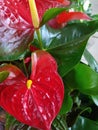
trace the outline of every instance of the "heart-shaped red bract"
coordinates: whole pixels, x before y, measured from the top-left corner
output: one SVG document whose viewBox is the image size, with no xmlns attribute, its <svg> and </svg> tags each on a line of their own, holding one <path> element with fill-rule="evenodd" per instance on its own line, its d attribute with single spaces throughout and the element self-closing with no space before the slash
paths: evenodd
<svg viewBox="0 0 98 130">
<path fill-rule="evenodd" d="M 12 115 L 18 120 L 23 123 L 39 129 L 40 130 L 50 130 L 51 128 L 51 124 L 54 119 L 58 113 L 61 107 L 64 95 L 64 88 L 62 80 L 59 75 L 57 71 L 57 65 L 55 59 L 48 53 L 44 51 L 37 51 L 33 53 L 32 54 L 31 60 L 32 62 L 31 72 L 30 81 L 32 81 L 31 87 L 29 89 L 27 84 L 28 80 L 22 72 L 15 66 L 9 64 L 7 65 L 2 66 L 0 69 L 0 71 L 6 70 L 9 71 L 9 75 L 7 79 L 3 82 L 0 85 L 0 106 L 6 110 L 6 111 Z"/>
<path fill-rule="evenodd" d="M 0 15 L 3 19 L 3 20 L 7 22 L 7 24 L 14 26 L 12 25 L 13 23 L 16 24 L 17 22 L 21 22 L 21 25 L 23 21 L 24 23 L 24 20 L 28 23 L 32 25 L 32 21 L 30 13 L 29 3 L 28 1 L 30 0 L 19 0 L 21 1 L 17 0 L 0 0 Z M 38 14 L 41 21 L 43 15 L 46 11 L 47 10 L 51 8 L 56 7 L 63 5 L 66 6 L 70 4 L 69 0 L 35 0 L 36 6 L 37 6 Z M 10 20 L 10 22 L 8 21 L 6 20 Z M 17 26 L 18 27 L 19 27 L 18 23 Z"/>
<path fill-rule="evenodd" d="M 17 59 L 17 57 L 19 57 L 24 53 L 27 48 L 29 43 L 33 40 L 34 28 L 32 24 L 31 13 L 30 14 L 29 1 L 27 0 L 0 0 L 0 58 L 4 57 L 3 58 L 3 60 L 10 60 L 3 56 L 6 55 L 9 56 L 7 57 L 13 59 L 13 58 Z M 51 8 L 60 6 L 64 5 L 65 6 L 69 4 L 69 1 L 67 0 L 35 0 L 39 17 L 40 21 L 42 20 L 42 17 L 46 10 L 50 9 Z"/>
</svg>

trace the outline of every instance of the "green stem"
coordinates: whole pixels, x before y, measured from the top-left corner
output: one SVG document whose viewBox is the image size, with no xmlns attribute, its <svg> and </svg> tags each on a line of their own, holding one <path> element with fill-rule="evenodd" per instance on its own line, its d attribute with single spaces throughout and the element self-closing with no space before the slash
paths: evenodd
<svg viewBox="0 0 98 130">
<path fill-rule="evenodd" d="M 24 59 L 23 62 L 24 71 L 26 75 L 26 77 L 29 77 L 28 72 L 26 66 L 25 62 L 24 64 Z"/>
<path fill-rule="evenodd" d="M 40 30 L 41 29 L 36 29 L 36 32 L 38 39 L 41 50 L 43 48 L 41 35 Z"/>
</svg>

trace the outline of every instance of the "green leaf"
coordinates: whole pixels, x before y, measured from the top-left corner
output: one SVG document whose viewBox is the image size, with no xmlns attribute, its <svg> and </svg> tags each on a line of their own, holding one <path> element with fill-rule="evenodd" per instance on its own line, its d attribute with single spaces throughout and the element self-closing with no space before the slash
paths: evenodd
<svg viewBox="0 0 98 130">
<path fill-rule="evenodd" d="M 97 31 L 98 27 L 98 20 L 94 20 L 96 21 L 91 21 L 83 23 L 73 23 L 68 25 L 64 28 L 60 30 L 56 30 L 50 29 L 52 30 L 47 30 L 47 28 L 45 28 L 45 25 L 41 31 L 42 34 L 43 48 L 48 51 L 54 56 L 58 63 L 59 67 L 59 72 L 62 77 L 68 73 L 80 60 L 85 48 L 88 39 L 91 35 Z"/>
<path fill-rule="evenodd" d="M 97 121 L 93 121 L 83 117 L 79 117 L 77 121 L 73 127 L 68 130 L 98 130 L 98 122 Z"/>
<path fill-rule="evenodd" d="M 91 68 L 97 72 L 98 72 L 98 63 L 95 59 L 87 49 L 85 49 L 84 54 L 85 59 L 87 60 L 88 64 Z"/>
<path fill-rule="evenodd" d="M 65 92 L 63 103 L 62 107 L 59 114 L 61 115 L 65 114 L 71 110 L 73 103 L 73 101 L 70 95 L 68 95 L 70 94 Z"/>
<path fill-rule="evenodd" d="M 98 73 L 97 73 L 94 71 L 88 66 L 84 64 L 79 64 L 68 74 L 67 74 L 64 80 L 68 83 L 66 84 L 69 84 L 70 87 L 74 89 L 77 89 L 81 92 L 88 95 L 98 95 Z"/>
<path fill-rule="evenodd" d="M 0 73 L 0 84 L 2 82 L 8 77 L 9 73 L 8 71 L 3 71 L 1 72 Z"/>
<path fill-rule="evenodd" d="M 14 126 L 19 125 L 19 122 L 12 116 L 8 114 L 6 114 L 6 121 L 5 128 L 8 130 L 12 128 Z"/>
<path fill-rule="evenodd" d="M 33 128 L 30 126 L 23 124 L 15 119 L 14 117 L 8 114 L 7 113 L 6 118 L 5 130 L 38 130 L 34 128 Z"/>
<path fill-rule="evenodd" d="M 57 15 L 67 9 L 65 8 L 52 8 L 48 10 L 47 10 L 43 16 L 40 26 L 42 26 L 43 25 L 51 19 L 57 16 Z"/>
<path fill-rule="evenodd" d="M 92 99 L 97 106 L 98 106 L 98 95 L 92 95 L 92 97 L 91 95 Z"/>
<path fill-rule="evenodd" d="M 93 19 L 98 20 L 98 14 L 94 14 L 92 17 Z"/>
<path fill-rule="evenodd" d="M 24 45 L 20 43 L 18 46 L 16 45 L 15 47 L 13 44 L 15 43 L 11 43 L 10 48 L 10 49 L 7 47 L 9 43 L 6 43 L 6 45 L 1 47 L 0 48 L 0 61 L 12 61 L 20 59 L 23 59 L 28 51 L 27 48 L 29 47 L 26 45 Z M 1 45 L 4 43 L 0 43 Z M 16 46 L 18 47 L 16 49 Z"/>
<path fill-rule="evenodd" d="M 72 127 L 75 123 L 80 115 L 83 114 L 83 112 L 86 112 L 86 111 L 88 112 L 92 110 L 89 108 L 86 107 L 85 108 L 78 108 L 78 107 L 77 108 L 75 103 L 73 109 L 67 114 L 67 116 L 66 116 L 66 122 L 67 122 L 68 127 Z M 76 108 L 75 107 L 76 107 Z"/>
<path fill-rule="evenodd" d="M 65 115 L 58 115 L 55 119 L 52 124 L 52 130 L 68 130 L 67 124 L 66 123 L 66 119 Z"/>
<path fill-rule="evenodd" d="M 98 63 L 92 55 L 87 49 L 85 49 L 84 54 L 85 59 L 87 60 L 88 64 L 91 68 L 97 72 L 98 72 Z M 98 95 L 92 95 L 91 97 L 95 104 L 98 106 Z"/>
</svg>

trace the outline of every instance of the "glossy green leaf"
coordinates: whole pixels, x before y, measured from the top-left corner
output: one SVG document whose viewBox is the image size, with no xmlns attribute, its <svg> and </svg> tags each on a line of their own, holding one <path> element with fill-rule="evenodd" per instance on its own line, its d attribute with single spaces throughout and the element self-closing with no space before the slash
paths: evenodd
<svg viewBox="0 0 98 130">
<path fill-rule="evenodd" d="M 74 126 L 71 128 L 68 129 L 70 130 L 98 130 L 98 121 L 93 121 L 83 117 L 79 117 L 76 122 Z"/>
<path fill-rule="evenodd" d="M 98 95 L 92 95 L 92 97 L 91 95 L 92 99 L 97 106 L 98 106 Z"/>
<path fill-rule="evenodd" d="M 59 73 L 63 76 L 71 70 L 80 60 L 84 50 L 87 43 L 88 38 L 98 29 L 98 20 L 94 20 L 96 21 L 91 21 L 83 23 L 76 23 L 70 24 L 64 28 L 60 30 L 56 30 L 44 28 L 46 27 L 44 26 L 41 31 L 43 44 L 43 48 L 48 51 L 54 56 L 58 63 L 59 67 Z"/>
<path fill-rule="evenodd" d="M 88 64 L 91 68 L 97 72 L 98 72 L 98 63 L 92 55 L 87 49 L 85 49 L 84 54 L 85 59 L 87 60 Z M 92 95 L 91 97 L 95 104 L 98 106 L 98 95 Z"/>
<path fill-rule="evenodd" d="M 85 59 L 87 60 L 88 64 L 91 68 L 97 72 L 98 72 L 98 63 L 92 55 L 87 49 L 85 49 L 84 54 Z"/>
<path fill-rule="evenodd" d="M 11 43 L 11 45 L 9 45 L 10 47 L 10 49 L 8 48 L 8 44 L 10 43 L 8 43 L 5 44 L 5 42 L 3 47 L 2 44 L 4 43 L 0 43 L 2 47 L 0 47 L 0 61 L 12 61 L 20 59 L 23 59 L 28 51 L 28 49 L 27 51 L 28 45 L 26 44 L 23 45 L 22 43 L 18 44 L 20 45 L 13 46 L 14 43 Z M 15 47 L 17 46 L 17 48 Z"/>
<path fill-rule="evenodd" d="M 84 64 L 79 64 L 67 75 L 66 75 L 65 79 L 64 79 L 71 88 L 76 89 L 77 89 L 81 92 L 88 95 L 98 95 L 98 73 L 97 73 L 94 71 L 88 66 Z"/>
<path fill-rule="evenodd" d="M 65 10 L 65 8 L 52 8 L 48 10 L 47 10 L 44 15 L 41 22 L 40 26 L 42 26 L 43 25 L 51 19 L 57 16 L 57 15 Z"/>
<path fill-rule="evenodd" d="M 2 82 L 8 77 L 9 73 L 8 71 L 3 71 L 1 72 L 0 73 L 0 84 Z"/>
</svg>

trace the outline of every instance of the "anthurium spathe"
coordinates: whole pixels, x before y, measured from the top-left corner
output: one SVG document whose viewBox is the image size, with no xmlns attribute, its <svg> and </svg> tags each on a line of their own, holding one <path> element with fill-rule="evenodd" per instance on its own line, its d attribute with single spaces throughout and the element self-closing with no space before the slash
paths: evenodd
<svg viewBox="0 0 98 130">
<path fill-rule="evenodd" d="M 0 16 L 2 19 L 3 23 L 7 22 L 6 23 L 6 26 L 9 26 L 15 28 L 23 27 L 23 28 L 31 25 L 32 27 L 32 21 L 30 9 L 29 4 L 29 0 L 23 0 L 19 1 L 15 0 L 0 0 Z M 36 6 L 38 13 L 38 15 L 41 21 L 43 15 L 45 12 L 47 10 L 51 8 L 56 7 L 63 5 L 66 6 L 70 4 L 69 0 L 32 0 L 35 1 Z M 25 26 L 22 26 L 23 25 Z"/>
<path fill-rule="evenodd" d="M 85 14 L 82 12 L 75 12 L 71 11 L 67 12 L 65 11 L 63 12 L 57 16 L 57 20 L 58 24 L 61 24 L 66 22 L 66 23 L 72 20 L 81 20 L 79 19 L 86 20 L 90 20 L 90 17 L 86 14 Z"/>
<path fill-rule="evenodd" d="M 0 0 L 0 61 L 1 59 L 6 60 L 13 60 L 19 59 L 22 54 L 23 56 L 24 50 L 25 52 L 27 48 L 29 43 L 33 40 L 34 27 L 32 23 L 32 19 L 29 4 L 29 0 L 20 0 L 22 1 L 16 0 Z M 34 0 L 35 2 L 36 7 L 38 12 L 39 22 L 42 20 L 42 17 L 46 10 L 51 9 L 49 8 L 57 7 L 62 5 L 67 6 L 65 5 L 69 5 L 70 2 L 67 0 Z M 4 57 L 4 55 L 7 55 L 8 58 Z M 16 55 L 16 59 L 15 57 Z"/>
<path fill-rule="evenodd" d="M 22 71 L 15 66 L 10 64 L 5 65 L 0 67 L 0 71 L 4 71 L 5 70 L 9 72 L 9 76 L 8 77 L 5 81 L 0 84 L 0 106 L 13 116 L 18 120 L 23 123 L 39 129 L 40 130 L 50 130 L 51 128 L 51 123 L 58 113 L 61 107 L 63 99 L 64 93 L 64 88 L 62 80 L 59 75 L 57 71 L 57 65 L 55 60 L 48 52 L 42 51 L 37 51 L 33 53 L 32 52 L 31 61 L 32 62 L 31 69 L 31 74 L 29 78 L 29 80 L 23 73 Z"/>
<path fill-rule="evenodd" d="M 57 17 L 49 21 L 48 24 L 50 26 L 53 28 L 57 29 L 62 27 L 66 25 L 69 21 L 76 20 L 90 20 L 91 18 L 86 14 L 82 12 L 78 12 L 70 11 L 69 12 L 65 11 L 63 12 L 58 15 L 57 16 Z"/>
</svg>

